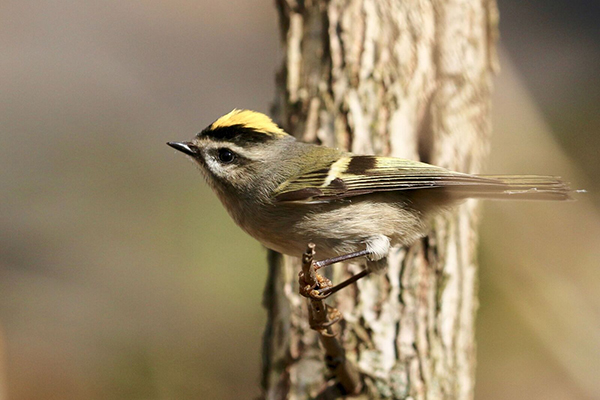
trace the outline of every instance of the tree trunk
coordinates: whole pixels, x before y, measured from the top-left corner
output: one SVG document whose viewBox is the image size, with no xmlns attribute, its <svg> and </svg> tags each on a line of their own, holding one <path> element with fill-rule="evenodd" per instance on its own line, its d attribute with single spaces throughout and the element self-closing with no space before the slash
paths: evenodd
<svg viewBox="0 0 600 400">
<path fill-rule="evenodd" d="M 494 0 L 375 1 L 371 0 L 276 0 L 286 57 L 278 81 L 275 115 L 286 130 L 302 140 L 347 149 L 358 154 L 380 154 L 420 160 L 459 171 L 477 174 L 486 155 L 490 129 L 490 97 L 492 74 L 496 70 L 497 10 Z M 389 257 L 389 270 L 383 275 L 369 277 L 335 295 L 329 301 L 342 312 L 344 319 L 336 328 L 349 360 L 357 366 L 363 385 L 362 398 L 469 399 L 473 397 L 475 358 L 474 323 L 476 308 L 476 247 L 477 205 L 470 200 L 453 212 L 435 220 L 430 235 L 410 248 L 393 250 Z M 318 333 L 309 329 L 306 302 L 298 294 L 297 275 L 300 270 L 299 260 L 272 253 L 269 258 L 269 279 L 264 293 L 268 319 L 263 346 L 263 394 L 268 399 L 300 399 L 316 397 L 330 384 Z M 358 265 L 334 265 L 331 276 L 335 284 L 358 271 Z"/>
</svg>

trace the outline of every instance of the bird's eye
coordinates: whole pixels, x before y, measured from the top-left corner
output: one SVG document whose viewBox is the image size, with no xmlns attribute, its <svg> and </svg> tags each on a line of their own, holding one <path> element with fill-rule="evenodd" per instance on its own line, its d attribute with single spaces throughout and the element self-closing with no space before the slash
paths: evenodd
<svg viewBox="0 0 600 400">
<path fill-rule="evenodd" d="M 226 148 L 222 148 L 218 150 L 218 157 L 221 162 L 227 164 L 227 163 L 231 163 L 235 158 L 235 153 L 230 150 Z"/>
</svg>

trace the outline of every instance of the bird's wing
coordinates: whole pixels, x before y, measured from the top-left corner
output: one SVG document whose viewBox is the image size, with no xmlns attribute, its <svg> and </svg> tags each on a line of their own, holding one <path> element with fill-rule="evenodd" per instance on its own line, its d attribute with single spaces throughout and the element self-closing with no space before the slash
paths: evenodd
<svg viewBox="0 0 600 400">
<path fill-rule="evenodd" d="M 443 168 L 415 161 L 388 157 L 347 155 L 340 158 L 326 167 L 306 172 L 292 179 L 285 182 L 274 191 L 273 196 L 277 202 L 314 203 L 327 202 L 376 192 L 395 191 L 447 187 L 454 187 L 464 189 L 475 186 L 506 186 L 501 180 L 453 172 Z"/>
</svg>

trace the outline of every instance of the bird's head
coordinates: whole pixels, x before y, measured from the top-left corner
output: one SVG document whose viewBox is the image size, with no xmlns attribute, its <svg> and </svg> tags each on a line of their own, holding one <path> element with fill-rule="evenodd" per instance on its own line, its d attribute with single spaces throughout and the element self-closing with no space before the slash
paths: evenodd
<svg viewBox="0 0 600 400">
<path fill-rule="evenodd" d="M 285 132 L 267 116 L 255 111 L 236 109 L 218 119 L 195 136 L 190 142 L 167 142 L 168 145 L 184 153 L 197 162 L 207 181 L 219 194 L 233 190 L 238 191 L 237 195 L 242 195 L 254 188 L 263 186 L 265 175 L 272 168 L 275 174 L 277 162 L 283 158 L 295 141 L 293 137 Z"/>
</svg>

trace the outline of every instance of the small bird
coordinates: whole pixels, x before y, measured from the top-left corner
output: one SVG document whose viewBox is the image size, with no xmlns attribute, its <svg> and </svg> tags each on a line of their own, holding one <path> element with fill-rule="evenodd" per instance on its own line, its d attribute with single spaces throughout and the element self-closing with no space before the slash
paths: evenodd
<svg viewBox="0 0 600 400">
<path fill-rule="evenodd" d="M 370 155 L 358 155 L 337 149 L 298 141 L 278 126 L 266 115 L 253 111 L 236 109 L 218 119 L 187 142 L 167 142 L 169 146 L 184 153 L 199 165 L 200 170 L 233 219 L 241 228 L 268 248 L 287 255 L 301 256 L 309 243 L 314 243 L 319 250 L 317 258 L 323 265 L 360 256 L 366 256 L 366 270 L 362 275 L 383 270 L 387 264 L 386 258 L 391 247 L 409 245 L 426 235 L 431 217 L 468 198 L 554 200 L 569 200 L 571 191 L 566 183 L 553 176 L 519 175 L 471 175 L 416 161 Z"/>
</svg>

